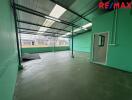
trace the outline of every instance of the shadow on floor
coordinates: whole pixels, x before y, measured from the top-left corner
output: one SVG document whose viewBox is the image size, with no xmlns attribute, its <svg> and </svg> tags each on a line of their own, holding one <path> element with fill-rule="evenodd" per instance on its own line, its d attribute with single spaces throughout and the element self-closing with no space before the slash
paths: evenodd
<svg viewBox="0 0 132 100">
<path fill-rule="evenodd" d="M 22 56 L 22 61 L 25 62 L 32 60 L 41 59 L 38 53 L 34 54 L 24 53 Z"/>
</svg>

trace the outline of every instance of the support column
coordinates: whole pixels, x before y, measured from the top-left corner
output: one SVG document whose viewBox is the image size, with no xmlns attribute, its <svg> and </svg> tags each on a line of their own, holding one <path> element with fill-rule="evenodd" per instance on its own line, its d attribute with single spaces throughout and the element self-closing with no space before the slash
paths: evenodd
<svg viewBox="0 0 132 100">
<path fill-rule="evenodd" d="M 71 37 L 72 41 L 72 48 L 71 46 L 72 52 L 72 58 L 74 58 L 73 46 L 73 42 L 74 44 L 73 39 L 73 25 L 72 27 L 72 39 Z"/>
<path fill-rule="evenodd" d="M 53 43 L 54 41 L 53 48 L 53 52 L 55 52 L 55 39 L 56 41 L 55 37 L 56 38 L 54 33 L 53 38 Z"/>
<path fill-rule="evenodd" d="M 20 51 L 21 47 L 20 49 L 19 38 L 17 26 L 17 15 L 16 10 L 14 4 L 15 3 L 14 0 L 12 2 L 13 12 L 15 25 L 16 34 L 16 38 L 17 48 L 18 54 L 19 68 L 18 67 L 19 70 L 24 68 L 23 67 L 21 64 L 21 56 L 20 52 L 21 53 Z"/>
</svg>

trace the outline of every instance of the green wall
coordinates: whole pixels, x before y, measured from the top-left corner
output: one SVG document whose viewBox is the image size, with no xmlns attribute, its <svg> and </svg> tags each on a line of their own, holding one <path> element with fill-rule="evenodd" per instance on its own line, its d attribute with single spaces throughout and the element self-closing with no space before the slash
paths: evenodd
<svg viewBox="0 0 132 100">
<path fill-rule="evenodd" d="M 69 46 L 63 46 L 61 47 L 54 47 L 56 48 L 50 47 L 46 47 L 32 48 L 22 48 L 22 54 L 27 53 L 41 53 L 46 52 L 59 51 L 69 50 L 70 49 Z"/>
<path fill-rule="evenodd" d="M 93 33 L 104 32 L 109 32 L 110 36 L 109 41 L 108 53 L 107 60 L 107 64 L 105 65 L 109 66 L 123 70 L 132 72 L 132 60 L 131 62 L 132 56 L 132 43 L 131 45 L 132 39 L 132 15 L 130 10 L 126 9 L 121 9 L 119 10 L 118 11 L 117 27 L 116 38 L 116 45 L 111 45 L 112 35 L 113 23 L 114 17 L 113 18 L 114 14 L 114 12 L 113 11 L 109 13 L 103 15 L 99 17 L 94 19 L 93 22 Z"/>
<path fill-rule="evenodd" d="M 74 43 L 73 47 L 74 51 L 79 51 L 86 52 L 90 52 L 91 48 L 91 32 L 87 32 L 82 34 L 76 36 L 75 35 L 73 40 L 75 41 L 73 41 Z M 71 45 L 71 42 L 70 43 Z"/>
<path fill-rule="evenodd" d="M 14 91 L 16 80 L 18 68 L 18 59 L 16 43 L 16 37 L 15 32 L 14 19 L 12 14 L 12 10 L 11 9 L 9 0 L 1 0 L 0 3 L 0 24 L 1 22 L 0 27 L 0 100 L 12 100 L 14 92 Z"/>
</svg>

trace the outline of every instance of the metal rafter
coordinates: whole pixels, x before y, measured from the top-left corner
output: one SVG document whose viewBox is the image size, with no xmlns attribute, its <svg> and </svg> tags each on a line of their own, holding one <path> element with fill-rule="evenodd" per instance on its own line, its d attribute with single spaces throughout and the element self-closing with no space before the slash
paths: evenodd
<svg viewBox="0 0 132 100">
<path fill-rule="evenodd" d="M 96 9 L 97 11 L 98 6 L 96 6 L 90 9 L 81 15 L 85 17 L 89 15 L 95 11 Z M 78 18 L 72 21 L 74 23 L 82 19 L 80 18 Z"/>
<path fill-rule="evenodd" d="M 85 17 L 87 16 L 96 10 L 97 10 L 98 6 L 94 6 L 96 7 L 93 7 L 84 13 L 81 15 Z M 77 18 L 72 21 L 70 22 L 75 23 L 81 19 L 82 18 Z M 63 29 L 65 29 L 70 26 L 67 26 Z M 87 13 L 89 14 L 86 14 Z"/>
<path fill-rule="evenodd" d="M 37 35 L 39 35 L 35 33 L 37 32 L 30 32 L 29 34 L 29 31 L 21 31 L 18 33 L 23 34 L 28 34 Z M 54 37 L 58 37 L 58 36 L 51 34 L 40 34 L 43 36 L 49 36 Z"/>
<path fill-rule="evenodd" d="M 31 25 L 43 27 L 47 28 L 52 29 L 58 30 L 66 32 L 70 32 L 71 31 L 61 29 L 59 28 L 49 27 L 38 24 L 26 21 L 21 20 L 17 20 L 17 22 L 18 22 Z"/>
<path fill-rule="evenodd" d="M 52 20 L 56 22 L 64 24 L 70 26 L 77 27 L 77 28 L 81 26 L 65 21 L 54 17 L 53 17 L 38 11 L 31 9 L 21 5 L 17 4 L 14 3 L 13 5 L 15 9 L 28 13 L 41 17 L 45 18 L 46 19 Z"/>
<path fill-rule="evenodd" d="M 43 31 L 39 31 L 34 29 L 24 28 L 18 27 L 16 28 L 26 30 L 30 31 L 41 32 L 54 34 L 59 35 L 65 35 L 63 34 L 52 32 Z"/>
</svg>

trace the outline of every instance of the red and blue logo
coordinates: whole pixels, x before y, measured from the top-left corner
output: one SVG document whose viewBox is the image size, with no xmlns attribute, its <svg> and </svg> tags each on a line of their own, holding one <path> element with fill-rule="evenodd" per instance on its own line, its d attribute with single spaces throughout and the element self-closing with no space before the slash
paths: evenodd
<svg viewBox="0 0 132 100">
<path fill-rule="evenodd" d="M 98 7 L 101 9 L 107 10 L 116 9 L 121 9 L 119 8 L 127 9 L 131 9 L 132 7 L 132 1 L 130 0 L 126 1 L 128 0 L 106 0 L 108 1 L 104 0 L 106 1 L 102 0 L 100 2 L 99 0 Z"/>
</svg>

